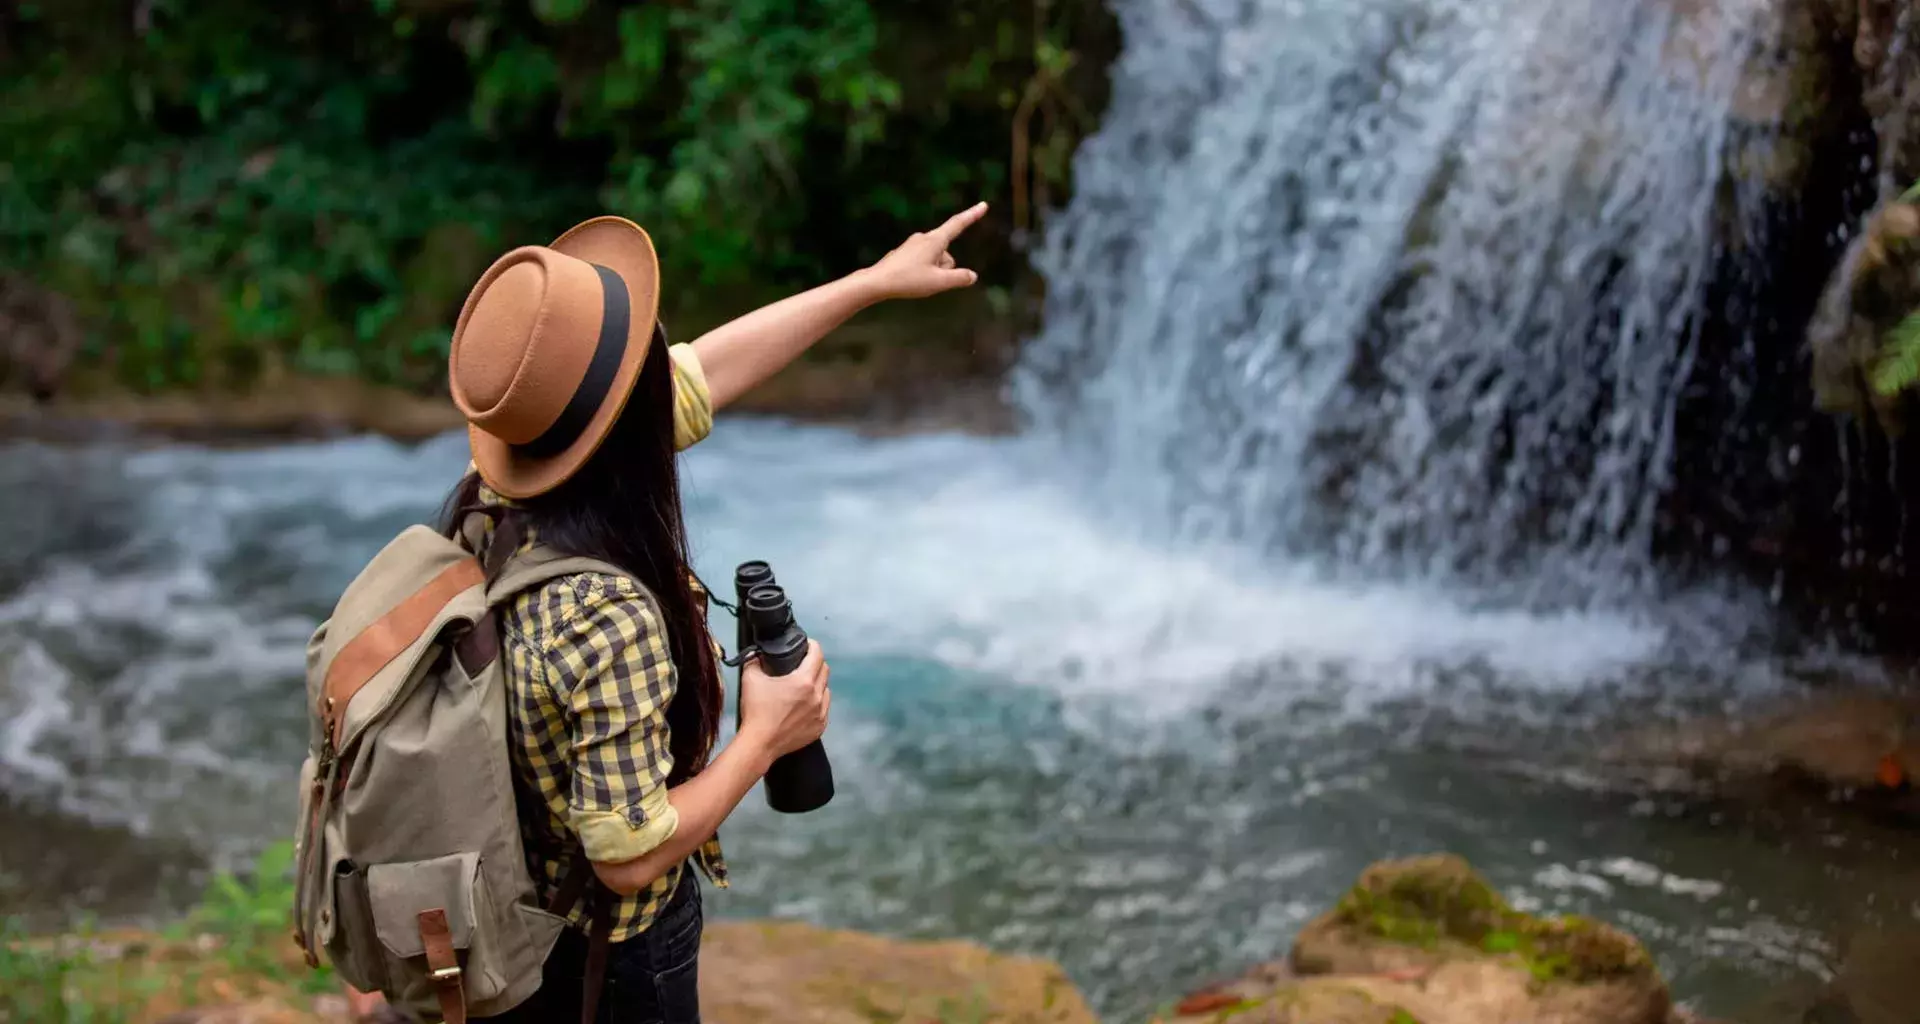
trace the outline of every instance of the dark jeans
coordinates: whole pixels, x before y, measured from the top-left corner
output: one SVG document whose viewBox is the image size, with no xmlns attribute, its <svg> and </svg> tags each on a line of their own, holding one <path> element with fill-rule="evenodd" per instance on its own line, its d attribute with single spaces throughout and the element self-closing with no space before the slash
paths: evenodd
<svg viewBox="0 0 1920 1024">
<path fill-rule="evenodd" d="M 676 891 L 645 932 L 609 946 L 604 983 L 596 1016 L 596 1024 L 700 1024 L 697 972 L 703 917 L 697 870 L 688 865 Z M 507 1014 L 487 1020 L 515 1024 L 575 1024 L 579 1021 L 588 942 L 584 933 L 570 927 L 562 933 L 546 963 L 542 987 L 534 997 Z"/>
</svg>

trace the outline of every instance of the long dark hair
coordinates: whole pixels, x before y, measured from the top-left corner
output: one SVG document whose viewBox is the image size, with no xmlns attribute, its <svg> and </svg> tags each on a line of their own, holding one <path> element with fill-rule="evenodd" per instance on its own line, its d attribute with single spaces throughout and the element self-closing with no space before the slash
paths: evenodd
<svg viewBox="0 0 1920 1024">
<path fill-rule="evenodd" d="M 674 438 L 674 391 L 663 332 L 656 332 L 629 400 L 595 454 L 569 479 L 548 493 L 518 502 L 503 515 L 516 516 L 537 531 L 539 542 L 567 555 L 590 557 L 620 567 L 648 589 L 658 601 L 679 683 L 666 711 L 673 765 L 667 784 L 677 784 L 704 768 L 716 741 L 723 693 L 705 623 L 704 604 L 694 596 L 680 494 Z M 448 499 L 439 524 L 446 534 L 455 537 L 466 516 L 479 506 L 479 477 L 469 473 Z"/>
</svg>

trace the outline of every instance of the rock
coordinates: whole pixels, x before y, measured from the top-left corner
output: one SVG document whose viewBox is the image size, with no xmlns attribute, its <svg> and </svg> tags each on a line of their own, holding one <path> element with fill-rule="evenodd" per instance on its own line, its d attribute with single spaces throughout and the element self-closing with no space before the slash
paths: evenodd
<svg viewBox="0 0 1920 1024">
<path fill-rule="evenodd" d="M 1645 730 L 1603 751 L 1602 760 L 1634 786 L 1722 797 L 1748 796 L 1769 803 L 1794 793 L 1824 801 L 1842 801 L 1889 820 L 1920 821 L 1920 796 L 1914 792 L 1913 778 L 1920 773 L 1920 697 L 1877 692 L 1841 692 L 1829 690 L 1785 699 L 1762 712 L 1734 718 L 1705 718 Z"/>
<path fill-rule="evenodd" d="M 701 966 L 702 1016 L 716 1024 L 857 1024 L 961 1020 L 1000 1024 L 1093 1024 L 1097 1019 L 1058 966 L 1042 960 L 997 954 L 969 942 L 912 943 L 853 932 L 828 930 L 794 922 L 715 922 L 704 935 Z"/>
<path fill-rule="evenodd" d="M 1920 307 L 1920 233 L 1920 208 L 1898 200 L 1880 205 L 1848 249 L 1822 297 L 1809 329 L 1816 406 L 1827 412 L 1875 418 L 1891 433 L 1898 434 L 1903 424 L 1903 402 L 1873 386 L 1870 380 L 1884 352 L 1885 339 L 1895 326 Z"/>
<path fill-rule="evenodd" d="M 1833 51 L 1832 41 L 1850 41 L 1851 69 L 1811 76 L 1827 86 L 1817 92 L 1822 117 L 1844 119 L 1849 108 L 1871 119 L 1876 143 L 1880 203 L 1853 232 L 1855 240 L 1830 279 L 1808 333 L 1814 357 L 1816 400 L 1824 411 L 1876 417 L 1889 433 L 1899 434 L 1907 402 L 1881 393 L 1867 382 L 1881 358 L 1886 334 L 1920 304 L 1920 247 L 1911 228 L 1920 214 L 1898 198 L 1920 178 L 1920 66 L 1920 18 L 1911 17 L 1910 5 L 1894 0 L 1795 0 L 1795 8 L 1809 13 L 1789 23 L 1807 26 L 1798 35 L 1798 64 L 1810 68 L 1827 60 L 1819 51 Z"/>
<path fill-rule="evenodd" d="M 1238 1024 L 1487 1024 L 1517 1020 L 1535 1024 L 1668 1024 L 1676 1020 L 1666 987 L 1646 950 L 1631 937 L 1607 925 L 1579 918 L 1541 918 L 1516 911 L 1460 857 L 1437 855 L 1373 864 L 1336 907 L 1309 924 L 1297 939 L 1286 966 L 1265 965 L 1238 980 L 1198 993 L 1177 1005 L 1175 1021 L 1195 1023 L 1229 1017 Z"/>
<path fill-rule="evenodd" d="M 1909 1024 L 1914 1018 L 1914 978 L 1920 975 L 1920 927 L 1907 924 L 1855 934 L 1845 939 L 1840 965 L 1827 989 L 1801 1019 L 1807 1024 Z"/>
</svg>

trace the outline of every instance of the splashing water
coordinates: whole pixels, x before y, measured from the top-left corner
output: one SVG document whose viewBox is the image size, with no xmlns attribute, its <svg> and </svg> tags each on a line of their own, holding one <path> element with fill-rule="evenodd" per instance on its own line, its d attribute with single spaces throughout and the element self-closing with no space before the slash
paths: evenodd
<svg viewBox="0 0 1920 1024">
<path fill-rule="evenodd" d="M 842 792 L 818 815 L 775 816 L 756 795 L 725 826 L 736 888 L 713 903 L 716 914 L 785 915 L 909 936 L 971 938 L 1060 959 L 1112 1020 L 1141 1020 L 1156 1002 L 1230 966 L 1273 956 L 1373 858 L 1441 848 L 1464 852 L 1516 896 L 1559 909 L 1640 917 L 1684 993 L 1729 992 L 1775 970 L 1770 950 L 1817 951 L 1828 912 L 1867 890 L 1821 859 L 1647 815 L 1503 769 L 1542 759 L 1606 693 L 1643 718 L 1682 676 L 1750 694 L 1782 682 L 1780 668 L 1672 639 L 1700 609 L 1659 616 L 1466 608 L 1439 587 L 1326 580 L 1302 571 L 1250 572 L 1233 551 L 1165 550 L 1116 533 L 1087 510 L 1054 446 L 1029 440 L 929 436 L 869 439 L 836 429 L 731 420 L 687 458 L 685 488 L 699 569 L 711 580 L 749 556 L 773 561 L 805 625 L 832 652 L 837 700 L 828 742 Z M 74 907 L 168 917 L 195 895 L 197 864 L 238 860 L 290 829 L 303 724 L 302 642 L 354 573 L 399 529 L 428 515 L 466 465 L 464 438 L 454 434 L 414 449 L 371 439 L 257 449 L 0 446 L 0 489 L 36 499 L 1 505 L 0 657 L 0 907 L 54 919 Z M 1605 864 L 1640 864 L 1649 884 L 1616 884 Z M 1814 912 L 1788 897 L 1817 892 Z"/>
<path fill-rule="evenodd" d="M 1373 572 L 1521 584 L 1533 600 L 1616 595 L 1645 583 L 1655 504 L 1668 471 L 1674 402 L 1689 373 L 1693 339 L 1716 246 L 1718 193 L 1740 71 L 1768 19 L 1754 0 L 1270 0 L 1118 3 L 1127 38 L 1106 126 L 1080 152 L 1074 201 L 1056 220 L 1038 262 L 1050 282 L 1045 328 L 1018 369 L 1016 394 L 1038 428 L 1068 443 L 1111 498 L 1161 538 L 1235 543 Z"/>
</svg>

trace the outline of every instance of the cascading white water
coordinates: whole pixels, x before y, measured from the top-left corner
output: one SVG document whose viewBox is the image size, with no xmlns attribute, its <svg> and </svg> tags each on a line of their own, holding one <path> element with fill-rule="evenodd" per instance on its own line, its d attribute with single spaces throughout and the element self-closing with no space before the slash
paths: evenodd
<svg viewBox="0 0 1920 1024">
<path fill-rule="evenodd" d="M 1537 600 L 1585 599 L 1642 583 L 1657 499 L 1668 473 L 1674 405 L 1685 381 L 1722 224 L 1723 159 L 1742 68 L 1770 18 L 1762 0 L 1120 0 L 1125 41 L 1106 124 L 1080 150 L 1073 203 L 1055 218 L 1037 262 L 1049 282 L 1044 328 L 1015 374 L 1015 396 L 1038 430 L 1058 436 L 1099 479 L 1108 498 L 1167 538 L 1236 544 L 1371 571 L 1518 584 Z"/>
</svg>

